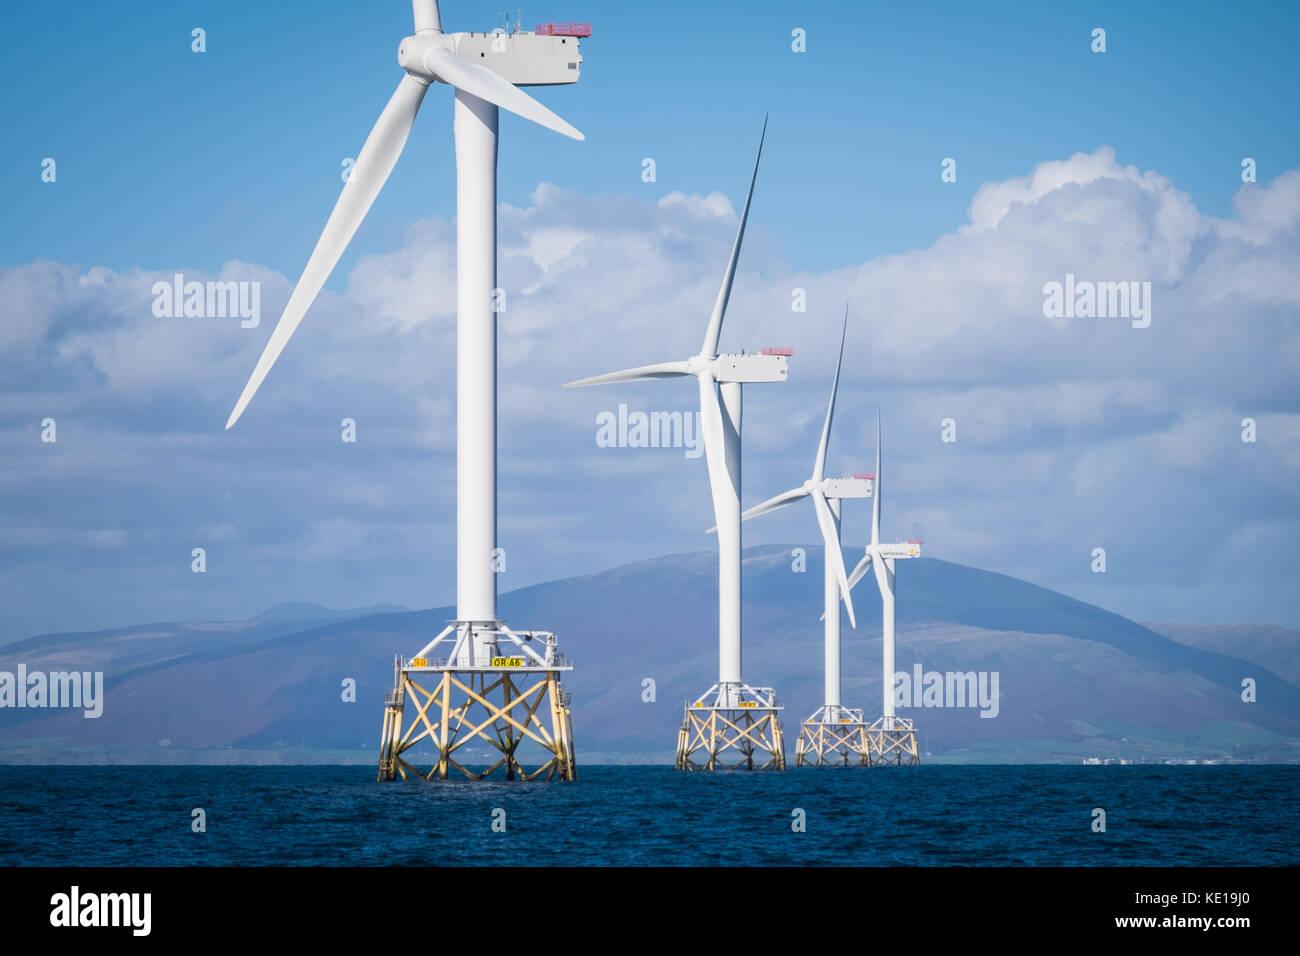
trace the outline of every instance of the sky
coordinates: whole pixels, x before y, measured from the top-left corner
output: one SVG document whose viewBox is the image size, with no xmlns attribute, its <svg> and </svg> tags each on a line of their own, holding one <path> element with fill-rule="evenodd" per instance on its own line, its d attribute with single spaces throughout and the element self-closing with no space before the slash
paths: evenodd
<svg viewBox="0 0 1300 956">
<path fill-rule="evenodd" d="M 694 385 L 674 381 L 565 392 L 562 381 L 697 351 L 735 229 L 765 115 L 768 137 L 722 347 L 793 346 L 789 382 L 745 391 L 745 505 L 800 483 L 811 469 L 846 300 L 851 316 L 829 471 L 872 471 L 876 407 L 884 412 L 884 534 L 925 539 L 926 554 L 1022 577 L 1141 620 L 1300 625 L 1295 550 L 1300 469 L 1296 267 L 1300 264 L 1300 137 L 1295 122 L 1297 7 L 1274 4 L 636 4 L 588 2 L 577 8 L 525 8 L 523 21 L 592 20 L 579 84 L 531 92 L 587 135 L 579 144 L 506 114 L 501 119 L 499 281 L 510 297 L 500 318 L 499 537 L 508 557 L 501 590 L 658 555 L 713 547 L 705 463 L 674 448 L 601 448 L 595 423 L 603 411 L 693 411 Z M 411 28 L 409 4 L 70 3 L 57 18 L 33 4 L 9 12 L 0 55 L 5 131 L 0 155 L 0 639 L 150 621 L 242 618 L 283 600 L 427 607 L 454 602 L 455 181 L 447 88 L 430 90 L 401 161 L 295 337 L 235 430 L 222 429 L 341 188 L 341 176 L 400 78 L 395 48 Z M 153 283 L 175 275 L 260 283 L 261 321 L 154 315 Z M 1043 314 L 1046 283 L 1150 282 L 1150 323 Z M 811 510 L 798 505 L 745 526 L 746 544 L 817 542 Z M 446 30 L 495 28 L 498 6 L 448 0 L 441 11 Z M 845 542 L 866 541 L 870 509 L 846 507 Z M 207 571 L 191 571 L 192 548 L 206 549 Z M 340 440 L 344 417 L 356 421 L 356 442 Z M 793 289 L 806 290 L 806 312 L 792 312 Z M 192 51 L 193 28 L 205 30 L 206 52 Z"/>
</svg>

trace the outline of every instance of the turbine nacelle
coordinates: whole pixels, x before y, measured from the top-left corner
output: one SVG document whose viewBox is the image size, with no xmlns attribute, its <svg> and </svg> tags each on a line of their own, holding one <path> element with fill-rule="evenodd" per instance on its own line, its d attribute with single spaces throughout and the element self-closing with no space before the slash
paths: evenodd
<svg viewBox="0 0 1300 956">
<path fill-rule="evenodd" d="M 788 359 L 784 356 L 749 353 L 719 355 L 713 358 L 698 354 L 681 361 L 658 363 L 587 378 L 564 384 L 566 388 L 653 380 L 665 378 L 693 376 L 719 383 L 765 383 L 786 381 L 788 373 Z"/>
<path fill-rule="evenodd" d="M 921 552 L 919 543 L 908 542 L 904 543 L 893 543 L 877 545 L 867 549 L 874 552 L 884 559 L 902 559 L 919 557 Z"/>
<path fill-rule="evenodd" d="M 861 499 L 871 497 L 873 492 L 873 481 L 854 477 L 822 479 L 821 488 L 826 497 L 832 499 Z M 809 485 L 811 482 L 805 482 L 805 486 Z"/>
<path fill-rule="evenodd" d="M 411 76 L 425 83 L 437 81 L 456 86 L 457 82 L 446 77 L 442 57 L 447 53 L 467 63 L 486 68 L 514 86 L 567 85 L 579 81 L 582 61 L 578 37 L 540 35 L 532 33 L 480 33 L 460 32 L 448 34 L 425 30 L 404 38 L 399 45 L 398 64 Z"/>
<path fill-rule="evenodd" d="M 765 501 L 743 512 L 741 520 L 747 520 L 769 512 L 781 509 L 803 498 L 819 494 L 828 501 L 852 498 L 857 499 L 871 497 L 873 492 L 872 481 L 853 478 L 839 478 L 825 479 L 809 478 L 799 486 Z M 715 526 L 707 529 L 706 533 L 716 532 Z"/>
<path fill-rule="evenodd" d="M 847 477 L 845 478 L 826 478 L 820 479 L 810 478 L 804 481 L 799 488 L 786 493 L 786 495 L 810 495 L 819 490 L 825 498 L 838 500 L 870 498 L 872 494 L 872 482 L 865 480 Z M 788 503 L 783 501 L 778 507 Z M 747 512 L 747 516 L 754 516 Z"/>
<path fill-rule="evenodd" d="M 788 373 L 788 358 L 783 355 L 771 355 L 754 353 L 721 354 L 709 364 L 714 380 L 720 382 L 757 383 L 786 381 Z"/>
</svg>

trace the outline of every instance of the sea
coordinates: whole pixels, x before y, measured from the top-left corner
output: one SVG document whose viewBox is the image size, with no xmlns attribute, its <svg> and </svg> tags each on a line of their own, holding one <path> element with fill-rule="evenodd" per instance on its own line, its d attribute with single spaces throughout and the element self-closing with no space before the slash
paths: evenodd
<svg viewBox="0 0 1300 956">
<path fill-rule="evenodd" d="M 506 865 L 727 866 L 1271 866 L 1300 864 L 1300 766 L 1187 766 L 935 765 L 906 768 L 792 768 L 784 772 L 681 773 L 667 766 L 582 766 L 577 782 L 376 782 L 373 766 L 0 767 L 0 866 L 154 866 Z"/>
</svg>

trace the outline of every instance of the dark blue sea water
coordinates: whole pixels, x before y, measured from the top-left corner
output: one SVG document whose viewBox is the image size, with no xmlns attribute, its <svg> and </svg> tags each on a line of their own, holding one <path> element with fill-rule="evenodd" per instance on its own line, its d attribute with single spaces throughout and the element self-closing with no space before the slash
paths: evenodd
<svg viewBox="0 0 1300 956">
<path fill-rule="evenodd" d="M 376 783 L 370 767 L 0 767 L 0 865 L 551 864 L 686 865 L 1275 865 L 1300 863 L 1300 766 L 930 766 L 884 769 L 792 769 L 784 773 L 683 774 L 667 767 L 582 767 L 578 783 Z M 192 809 L 206 810 L 207 833 L 191 832 Z M 1106 833 L 1092 832 L 1093 808 L 1106 809 Z M 806 833 L 793 832 L 794 809 L 806 811 Z M 496 808 L 505 810 L 505 833 L 491 830 Z"/>
</svg>

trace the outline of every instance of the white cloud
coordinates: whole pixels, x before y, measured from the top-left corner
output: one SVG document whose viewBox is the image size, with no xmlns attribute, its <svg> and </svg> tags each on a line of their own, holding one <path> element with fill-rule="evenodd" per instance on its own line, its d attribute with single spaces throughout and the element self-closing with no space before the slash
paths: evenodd
<svg viewBox="0 0 1300 956">
<path fill-rule="evenodd" d="M 1116 557 L 1108 584 L 1138 618 L 1262 616 L 1295 624 L 1300 611 L 1269 531 L 1294 517 L 1300 465 L 1294 368 L 1300 367 L 1294 313 L 1300 218 L 1300 170 L 1240 190 L 1228 221 L 1202 215 L 1166 176 L 1120 164 L 1107 148 L 1039 165 L 1028 176 L 981 187 L 971 204 L 968 225 L 925 248 L 823 273 L 792 272 L 766 254 L 762 219 L 752 221 L 723 335 L 723 347 L 794 346 L 790 382 L 746 390 L 746 504 L 806 478 L 824 408 L 844 301 L 852 307 L 831 471 L 871 470 L 876 402 L 885 409 L 888 528 L 897 537 L 924 526 L 928 553 L 1026 576 L 1082 597 L 1105 598 L 1082 557 L 1100 536 Z M 0 370 L 5 371 L 3 526 L 30 529 L 33 510 L 45 515 L 52 532 L 104 525 L 91 514 L 122 515 L 121 538 L 83 538 L 91 552 L 135 553 L 150 567 L 188 553 L 190 528 L 210 528 L 231 553 L 249 549 L 238 592 L 338 604 L 330 589 L 413 605 L 432 602 L 431 581 L 453 581 L 455 404 L 455 224 L 442 219 L 414 223 L 398 250 L 361 257 L 341 294 L 322 295 L 235 432 L 220 428 L 290 292 L 292 280 L 246 263 L 227 263 L 220 277 L 262 280 L 262 327 L 242 330 L 236 320 L 154 319 L 147 290 L 160 273 L 78 270 L 45 261 L 1 271 Z M 618 368 L 684 357 L 697 351 L 738 221 L 728 196 L 670 194 L 657 202 L 572 195 L 543 183 L 525 208 L 501 207 L 499 281 L 509 295 L 499 326 L 501 495 L 510 512 L 511 585 L 670 551 L 712 547 L 702 529 L 712 523 L 704 467 L 675 449 L 597 449 L 594 414 L 625 401 L 638 409 L 690 410 L 696 401 L 691 383 L 666 382 L 566 391 L 560 382 Z M 1044 319 L 1042 285 L 1069 272 L 1084 280 L 1152 282 L 1152 326 L 1135 330 L 1126 319 Z M 1229 595 L 1201 589 L 1207 540 L 1243 542 Z M 745 530 L 750 542 L 816 538 L 807 513 L 793 508 Z M 33 606 L 94 576 L 73 561 L 61 580 L 31 581 Z M 60 444 L 43 448 L 33 428 L 45 408 L 59 409 Z M 1238 422 L 1247 414 L 1260 419 L 1260 442 L 1243 446 Z M 358 443 L 339 442 L 340 417 L 357 418 Z M 958 443 L 939 442 L 941 418 L 957 418 Z M 6 594 L 22 594 L 25 570 L 10 564 Z M 846 513 L 846 539 L 865 537 L 861 514 Z M 809 312 L 790 312 L 793 287 L 807 289 Z M 1230 473 L 1232 494 L 1215 504 L 1216 479 Z"/>
</svg>

